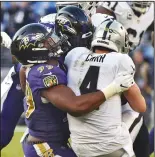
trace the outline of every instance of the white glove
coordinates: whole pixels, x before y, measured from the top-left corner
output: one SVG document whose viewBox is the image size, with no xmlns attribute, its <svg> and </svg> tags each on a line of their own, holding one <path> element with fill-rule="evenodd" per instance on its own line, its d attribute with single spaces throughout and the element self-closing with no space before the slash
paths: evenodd
<svg viewBox="0 0 155 157">
<path fill-rule="evenodd" d="M 104 94 L 106 99 L 107 99 L 116 94 L 120 94 L 118 93 L 123 92 L 127 90 L 135 83 L 133 77 L 133 75 L 131 73 L 127 72 L 120 72 L 122 73 L 118 73 L 116 77 L 111 84 L 110 84 L 102 90 L 101 90 Z"/>
<path fill-rule="evenodd" d="M 12 41 L 10 37 L 9 37 L 7 33 L 3 32 L 1 32 L 1 35 L 2 41 L 1 45 L 9 49 L 10 49 L 10 48 Z"/>
</svg>

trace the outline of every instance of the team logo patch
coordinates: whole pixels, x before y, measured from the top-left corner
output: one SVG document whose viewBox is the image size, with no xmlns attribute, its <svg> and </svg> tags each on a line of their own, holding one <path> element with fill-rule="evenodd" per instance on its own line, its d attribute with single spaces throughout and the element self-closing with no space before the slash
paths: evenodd
<svg viewBox="0 0 155 157">
<path fill-rule="evenodd" d="M 46 87 L 50 87 L 54 86 L 58 84 L 58 80 L 56 76 L 54 75 L 50 75 L 52 76 L 48 76 L 43 79 L 43 82 Z"/>
</svg>

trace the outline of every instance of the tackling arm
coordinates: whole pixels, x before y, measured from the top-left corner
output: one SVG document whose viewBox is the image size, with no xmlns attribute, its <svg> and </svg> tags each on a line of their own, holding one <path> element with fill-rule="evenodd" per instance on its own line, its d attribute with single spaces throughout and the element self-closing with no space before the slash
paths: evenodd
<svg viewBox="0 0 155 157">
<path fill-rule="evenodd" d="M 76 96 L 72 90 L 68 87 L 62 83 L 63 84 L 56 84 L 54 87 L 53 85 L 48 87 L 49 88 L 40 88 L 41 96 L 45 98 L 54 105 L 60 109 L 65 111 L 69 113 L 74 116 L 80 116 L 87 113 L 99 108 L 98 107 L 105 101 L 105 100 L 114 95 L 124 91 L 126 90 L 133 85 L 133 79 L 132 75 L 125 72 L 126 73 L 122 73 L 118 74 L 114 81 L 106 87 L 100 91 L 95 92 L 93 93 L 85 94 L 80 96 Z M 24 90 L 26 78 L 25 75 L 25 70 L 26 69 L 22 68 L 20 70 L 20 80 L 23 90 Z M 123 85 L 123 86 L 120 85 L 124 84 Z M 48 78 L 50 75 L 49 73 L 49 75 Z"/>
<path fill-rule="evenodd" d="M 57 107 L 69 113 L 74 116 L 80 116 L 87 113 L 92 111 L 98 108 L 106 99 L 103 93 L 104 92 L 99 91 L 94 93 L 85 94 L 80 96 L 76 96 L 72 90 L 68 87 L 63 85 L 59 85 L 52 88 L 50 88 L 47 90 L 42 91 L 42 96 L 49 100 L 49 101 Z"/>
<path fill-rule="evenodd" d="M 112 16 L 116 19 L 115 13 L 109 8 L 109 9 L 106 8 L 101 5 L 99 5 L 96 9 L 96 13 L 106 14 Z M 104 3 L 104 2 L 103 1 L 103 3 Z"/>
<path fill-rule="evenodd" d="M 132 76 L 126 73 L 120 73 L 122 74 L 118 74 L 118 75 L 113 82 L 103 89 L 103 90 L 86 94 L 80 96 L 76 96 L 72 90 L 68 87 L 64 85 L 60 85 L 44 90 L 41 91 L 41 95 L 57 107 L 67 112 L 76 117 L 90 112 L 96 109 L 98 109 L 101 104 L 109 98 L 114 95 L 126 90 L 133 85 L 133 80 Z"/>
</svg>

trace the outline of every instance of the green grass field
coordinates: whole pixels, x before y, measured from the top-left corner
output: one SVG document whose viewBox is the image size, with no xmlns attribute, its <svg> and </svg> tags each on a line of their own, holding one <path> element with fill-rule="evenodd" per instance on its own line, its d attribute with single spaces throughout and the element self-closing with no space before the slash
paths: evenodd
<svg viewBox="0 0 155 157">
<path fill-rule="evenodd" d="M 1 157 L 24 157 L 23 150 L 22 152 L 22 147 L 20 143 L 21 136 L 23 135 L 23 132 L 15 132 L 14 136 L 12 140 L 8 146 L 1 151 Z"/>
<path fill-rule="evenodd" d="M 24 155 L 22 151 L 22 148 L 20 142 L 21 137 L 23 134 L 23 132 L 15 132 L 14 136 L 10 144 L 5 148 L 1 151 L 1 157 L 24 157 Z M 150 157 L 154 157 L 153 153 Z"/>
</svg>

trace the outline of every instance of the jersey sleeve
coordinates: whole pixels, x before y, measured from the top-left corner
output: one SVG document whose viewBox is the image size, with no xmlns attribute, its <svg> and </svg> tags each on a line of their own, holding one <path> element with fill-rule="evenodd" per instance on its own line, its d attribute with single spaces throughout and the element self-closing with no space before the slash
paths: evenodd
<svg viewBox="0 0 155 157">
<path fill-rule="evenodd" d="M 128 72 L 134 75 L 132 76 L 134 76 L 136 70 L 135 65 L 130 57 L 126 54 L 122 54 L 119 62 L 119 67 L 118 72 Z"/>
<path fill-rule="evenodd" d="M 98 13 L 94 14 L 91 16 L 91 18 L 92 22 L 95 28 L 99 26 L 103 21 L 111 19 L 114 20 L 114 17 L 109 15 Z"/>
<path fill-rule="evenodd" d="M 109 1 L 105 2 L 99 2 L 98 5 L 103 7 L 111 11 L 115 11 L 115 7 L 117 6 L 118 2 L 114 2 Z"/>
<path fill-rule="evenodd" d="M 33 90 L 40 89 L 50 88 L 51 87 L 62 84 L 67 85 L 67 77 L 65 72 L 58 67 L 57 67 L 50 65 L 39 65 L 41 66 L 34 67 L 31 69 L 28 75 L 28 78 L 27 79 L 30 85 Z"/>
</svg>

